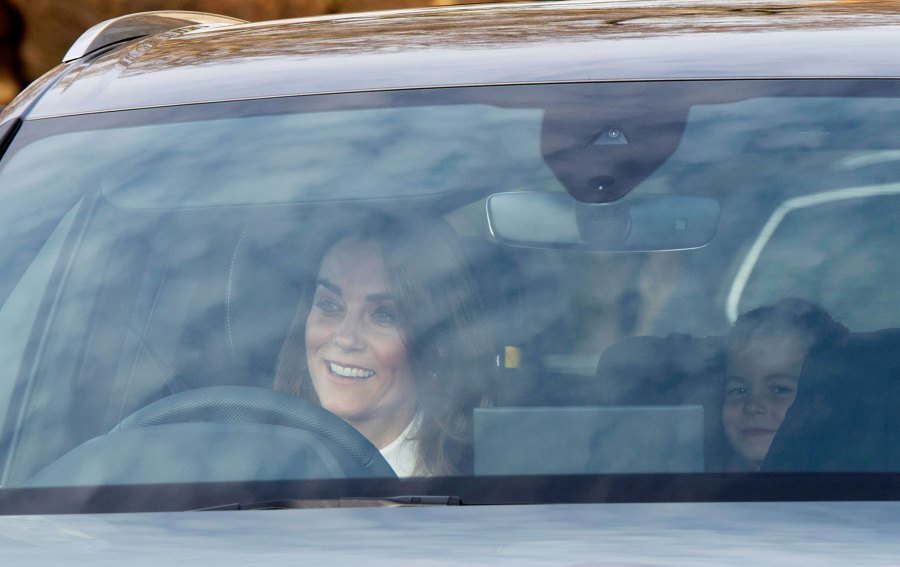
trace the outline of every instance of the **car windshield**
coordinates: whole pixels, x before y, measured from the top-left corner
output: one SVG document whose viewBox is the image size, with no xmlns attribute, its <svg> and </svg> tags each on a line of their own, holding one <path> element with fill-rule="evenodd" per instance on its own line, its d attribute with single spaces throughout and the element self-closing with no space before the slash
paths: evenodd
<svg viewBox="0 0 900 567">
<path fill-rule="evenodd" d="M 5 156 L 0 174 L 0 305 L 0 475 L 9 488 L 330 480 L 348 487 L 395 477 L 465 479 L 667 474 L 898 471 L 897 374 L 900 351 L 900 135 L 900 86 L 893 81 L 761 81 L 757 80 L 528 85 L 335 94 L 164 107 L 26 121 Z"/>
</svg>

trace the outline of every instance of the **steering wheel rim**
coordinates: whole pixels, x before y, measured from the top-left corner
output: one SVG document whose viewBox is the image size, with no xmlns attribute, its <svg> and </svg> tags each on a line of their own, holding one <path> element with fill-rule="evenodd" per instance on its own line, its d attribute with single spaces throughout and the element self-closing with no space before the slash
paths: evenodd
<svg viewBox="0 0 900 567">
<path fill-rule="evenodd" d="M 361 433 L 338 417 L 325 409 L 306 400 L 269 389 L 245 386 L 215 386 L 194 389 L 174 394 L 158 400 L 141 408 L 124 419 L 112 429 L 110 433 L 158 425 L 193 422 L 224 423 L 250 423 L 286 426 L 307 431 L 326 439 L 347 453 L 357 462 L 374 476 L 396 476 L 393 470 L 376 447 Z"/>
</svg>

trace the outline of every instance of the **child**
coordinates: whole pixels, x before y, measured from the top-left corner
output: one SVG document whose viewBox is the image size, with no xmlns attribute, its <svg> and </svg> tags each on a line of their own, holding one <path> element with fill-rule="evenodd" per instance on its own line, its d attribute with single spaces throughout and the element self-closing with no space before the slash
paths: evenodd
<svg viewBox="0 0 900 567">
<path fill-rule="evenodd" d="M 740 316 L 729 334 L 727 343 L 724 399 L 722 409 L 722 421 L 725 437 L 734 454 L 727 464 L 728 470 L 759 470 L 786 413 L 796 396 L 801 368 L 807 355 L 813 347 L 826 342 L 836 342 L 846 335 L 847 329 L 835 321 L 817 304 L 802 299 L 784 299 L 773 305 L 755 309 Z"/>
</svg>

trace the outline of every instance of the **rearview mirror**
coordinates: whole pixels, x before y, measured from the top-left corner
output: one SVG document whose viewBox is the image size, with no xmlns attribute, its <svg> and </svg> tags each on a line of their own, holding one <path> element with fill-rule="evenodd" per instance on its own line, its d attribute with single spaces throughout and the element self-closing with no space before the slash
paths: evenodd
<svg viewBox="0 0 900 567">
<path fill-rule="evenodd" d="M 502 243 L 521 247 L 613 251 L 647 251 L 692 249 L 704 246 L 714 238 L 718 226 L 719 204 L 715 199 L 694 196 L 655 194 L 631 194 L 614 203 L 591 204 L 577 201 L 567 193 L 555 192 L 509 192 L 491 195 L 487 200 L 487 213 L 490 230 L 494 239 Z"/>
</svg>

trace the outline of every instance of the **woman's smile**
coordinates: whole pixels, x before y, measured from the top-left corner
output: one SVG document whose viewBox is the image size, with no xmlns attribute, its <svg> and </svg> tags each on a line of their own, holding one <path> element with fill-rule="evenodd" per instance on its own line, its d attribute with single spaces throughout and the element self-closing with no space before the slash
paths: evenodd
<svg viewBox="0 0 900 567">
<path fill-rule="evenodd" d="M 367 379 L 376 375 L 375 371 L 370 369 L 326 360 L 326 364 L 328 367 L 331 374 L 335 376 L 344 378 Z"/>
</svg>

